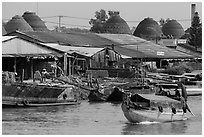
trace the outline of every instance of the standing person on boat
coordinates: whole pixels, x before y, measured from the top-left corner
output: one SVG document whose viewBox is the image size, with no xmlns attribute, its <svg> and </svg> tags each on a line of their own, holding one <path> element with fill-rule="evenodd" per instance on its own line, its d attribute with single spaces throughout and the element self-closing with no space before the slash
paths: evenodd
<svg viewBox="0 0 204 137">
<path fill-rule="evenodd" d="M 42 76 L 42 82 L 46 82 L 46 76 L 50 73 L 47 72 L 45 68 L 44 68 L 42 72 L 41 78 Z"/>
<path fill-rule="evenodd" d="M 184 117 L 184 116 L 187 111 L 187 110 L 194 116 L 193 112 L 191 111 L 187 103 L 187 94 L 186 89 L 182 82 L 180 82 L 182 81 L 178 82 L 178 86 L 181 87 L 182 94 L 180 98 L 181 104 L 182 104 L 183 114 L 183 119 Z"/>
<path fill-rule="evenodd" d="M 177 83 L 179 88 L 181 88 L 182 93 L 182 97 L 186 100 L 184 101 L 187 101 L 187 95 L 186 88 L 182 82 L 180 81 Z"/>
</svg>

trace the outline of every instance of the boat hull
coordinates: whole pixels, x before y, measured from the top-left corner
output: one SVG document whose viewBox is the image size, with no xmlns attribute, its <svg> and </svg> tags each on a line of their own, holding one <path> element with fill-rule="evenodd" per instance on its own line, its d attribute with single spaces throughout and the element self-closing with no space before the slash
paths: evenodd
<svg viewBox="0 0 204 137">
<path fill-rule="evenodd" d="M 88 97 L 90 103 L 91 102 L 122 102 L 123 98 L 123 96 L 125 93 L 118 88 L 110 88 L 112 89 L 108 89 L 108 91 L 104 91 L 107 93 L 101 93 L 97 90 L 95 90 L 91 91 Z"/>
<path fill-rule="evenodd" d="M 124 114 L 124 115 L 129 122 L 134 123 L 138 123 L 146 121 L 155 122 L 165 122 L 180 121 L 185 120 L 188 118 L 183 118 L 183 112 L 178 112 L 172 116 L 172 113 L 170 112 L 164 112 L 159 115 L 159 117 L 158 118 L 158 113 L 160 113 L 156 110 L 136 110 L 129 108 L 128 107 L 125 103 L 122 103 L 122 110 Z"/>
<path fill-rule="evenodd" d="M 50 106 L 54 106 L 69 105 L 76 105 L 81 103 L 77 101 L 75 101 L 60 102 L 46 103 L 30 103 L 24 104 L 26 103 L 20 103 L 5 101 L 2 102 L 2 106 L 3 108 L 7 108 L 22 107 L 39 107 Z"/>
</svg>

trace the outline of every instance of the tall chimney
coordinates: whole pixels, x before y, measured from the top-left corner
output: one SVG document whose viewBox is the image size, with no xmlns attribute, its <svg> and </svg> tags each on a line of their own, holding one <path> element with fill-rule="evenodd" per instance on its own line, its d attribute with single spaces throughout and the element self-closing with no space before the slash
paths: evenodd
<svg viewBox="0 0 204 137">
<path fill-rule="evenodd" d="M 191 25 L 192 27 L 192 22 L 195 15 L 196 8 L 196 4 L 191 4 Z"/>
</svg>

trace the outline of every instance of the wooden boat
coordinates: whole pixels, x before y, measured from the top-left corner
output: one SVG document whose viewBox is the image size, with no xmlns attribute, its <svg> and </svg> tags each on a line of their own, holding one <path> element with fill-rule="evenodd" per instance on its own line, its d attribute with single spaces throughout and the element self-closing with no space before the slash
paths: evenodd
<svg viewBox="0 0 204 137">
<path fill-rule="evenodd" d="M 69 105 L 75 105 L 80 104 L 80 102 L 76 100 L 77 101 L 70 101 L 66 100 L 68 101 L 55 102 L 47 103 L 31 103 L 27 101 L 18 102 L 10 101 L 2 101 L 2 106 L 3 108 L 14 107 L 39 107 L 50 106 L 54 106 Z"/>
<path fill-rule="evenodd" d="M 176 97 L 175 92 L 177 89 L 182 95 L 182 88 L 178 86 L 178 84 L 174 82 L 174 83 L 172 82 L 170 83 L 161 83 L 154 85 L 157 87 L 154 89 L 157 89 L 156 92 L 157 95 L 162 95 L 161 91 L 157 91 L 160 89 L 158 88 L 162 88 L 162 92 L 164 93 L 168 93 L 168 96 L 174 98 Z M 187 86 L 183 84 L 184 87 L 186 91 L 186 95 L 189 96 L 197 96 L 202 95 L 202 87 L 200 86 Z M 161 93 L 158 93 L 159 92 Z"/>
<path fill-rule="evenodd" d="M 90 91 L 90 93 L 88 97 L 90 103 L 91 102 L 122 102 L 123 98 L 123 96 L 125 93 L 123 90 L 117 87 L 109 87 L 108 89 L 104 89 L 104 91 L 94 90 Z"/>
<path fill-rule="evenodd" d="M 76 105 L 81 103 L 75 99 L 73 92 L 73 86 L 57 86 L 41 85 L 37 85 L 22 83 L 15 83 L 11 84 L 3 84 L 2 87 L 2 106 L 5 107 L 34 107 L 47 106 L 66 105 Z"/>
<path fill-rule="evenodd" d="M 106 94 L 101 93 L 97 90 L 94 90 L 90 91 L 90 92 L 88 96 L 89 102 L 105 102 L 108 96 L 109 95 L 104 95 Z"/>
<path fill-rule="evenodd" d="M 154 90 L 148 85 L 137 85 L 126 83 L 127 84 L 122 84 L 118 86 L 112 86 L 100 89 L 101 90 L 94 90 L 90 91 L 88 98 L 90 102 L 121 102 L 123 101 L 123 97 L 126 92 L 129 92 L 133 94 L 138 93 L 142 93 L 147 94 L 154 93 Z"/>
<path fill-rule="evenodd" d="M 186 86 L 187 95 L 190 96 L 198 96 L 202 95 L 202 87 L 194 86 Z"/>
<path fill-rule="evenodd" d="M 131 100 L 126 99 L 123 102 L 121 106 L 124 115 L 129 122 L 133 123 L 137 123 L 146 121 L 155 122 L 160 122 L 179 121 L 188 119 L 185 117 L 184 119 L 183 115 L 183 111 L 181 109 L 182 105 L 180 101 L 175 100 L 165 96 L 158 96 L 154 94 L 136 94 L 128 98 Z M 176 108 L 176 112 L 174 115 L 174 112 L 172 108 Z M 161 107 L 162 109 L 164 111 L 161 111 Z"/>
<path fill-rule="evenodd" d="M 128 106 L 127 105 L 123 103 L 122 105 L 122 109 L 125 117 L 126 117 L 129 122 L 133 123 L 137 123 L 146 121 L 155 122 L 162 122 L 179 121 L 184 120 L 187 118 L 183 118 L 183 114 L 182 112 L 178 112 L 172 116 L 172 113 L 170 112 L 165 112 L 161 113 L 159 117 L 158 118 L 158 113 L 160 112 L 149 110 L 137 110 L 137 111 L 133 109 L 128 109 Z"/>
<path fill-rule="evenodd" d="M 153 86 L 152 88 L 151 86 L 146 84 L 147 85 L 142 84 L 141 85 L 131 86 L 128 87 L 128 89 L 131 93 L 136 94 L 136 93 L 141 94 L 139 93 L 144 94 L 150 94 L 156 92 L 153 90 Z"/>
</svg>

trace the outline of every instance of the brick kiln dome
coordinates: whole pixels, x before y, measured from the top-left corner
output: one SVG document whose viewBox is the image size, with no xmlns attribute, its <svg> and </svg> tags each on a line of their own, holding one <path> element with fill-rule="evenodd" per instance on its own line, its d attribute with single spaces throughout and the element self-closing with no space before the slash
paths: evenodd
<svg viewBox="0 0 204 137">
<path fill-rule="evenodd" d="M 11 18 L 13 19 L 10 20 L 6 23 L 5 28 L 6 32 L 9 33 L 17 30 L 22 31 L 33 31 L 32 27 L 24 20 L 24 18 L 18 15 L 15 16 Z"/>
<path fill-rule="evenodd" d="M 159 37 L 162 33 L 161 29 L 158 23 L 151 18 L 146 18 L 140 22 L 134 32 L 133 35 L 139 37 L 147 37 L 154 38 Z"/>
<path fill-rule="evenodd" d="M 171 36 L 171 35 L 175 38 L 179 38 L 185 34 L 183 27 L 175 20 L 171 20 L 169 21 L 163 25 L 162 30 L 162 31 L 165 36 L 169 36 L 167 35 Z"/>
<path fill-rule="evenodd" d="M 25 12 L 22 17 L 26 20 L 28 24 L 32 27 L 34 31 L 48 31 L 48 30 L 45 24 L 41 19 L 40 17 L 35 14 L 35 12 Z"/>
<path fill-rule="evenodd" d="M 125 20 L 120 17 L 119 14 L 115 14 L 117 15 L 112 15 L 106 22 L 104 26 L 105 31 L 106 33 L 121 34 L 131 34 L 130 28 L 129 27 Z"/>
</svg>

